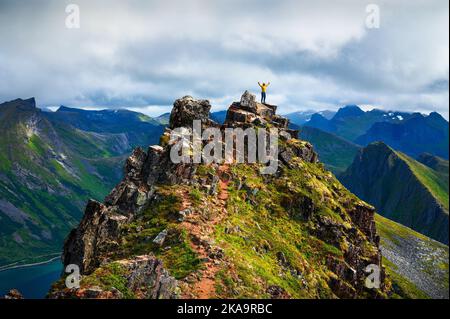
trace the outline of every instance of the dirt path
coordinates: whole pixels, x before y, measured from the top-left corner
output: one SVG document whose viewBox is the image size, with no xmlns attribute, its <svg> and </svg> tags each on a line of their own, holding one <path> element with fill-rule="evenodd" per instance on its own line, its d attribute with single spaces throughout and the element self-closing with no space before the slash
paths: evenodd
<svg viewBox="0 0 450 319">
<path fill-rule="evenodd" d="M 224 218 L 227 214 L 226 207 L 226 202 L 228 198 L 228 186 L 229 182 L 226 178 L 229 168 L 227 165 L 219 166 L 219 173 L 218 192 L 217 199 L 214 204 L 214 214 L 208 219 L 196 212 L 191 215 L 183 222 L 183 226 L 187 229 L 192 239 L 191 247 L 198 255 L 198 257 L 204 261 L 199 280 L 194 282 L 189 290 L 183 297 L 188 298 L 207 299 L 216 297 L 215 280 L 216 275 L 220 268 L 220 262 L 209 257 L 211 253 L 210 248 L 213 241 L 213 235 L 216 227 Z M 183 192 L 183 209 L 191 207 L 188 194 Z"/>
</svg>

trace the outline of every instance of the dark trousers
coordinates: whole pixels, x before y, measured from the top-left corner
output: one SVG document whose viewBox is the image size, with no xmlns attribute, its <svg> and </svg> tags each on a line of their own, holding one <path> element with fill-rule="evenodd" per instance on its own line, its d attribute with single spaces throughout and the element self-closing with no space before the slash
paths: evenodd
<svg viewBox="0 0 450 319">
<path fill-rule="evenodd" d="M 261 92 L 261 103 L 265 103 L 266 101 L 266 92 Z"/>
</svg>

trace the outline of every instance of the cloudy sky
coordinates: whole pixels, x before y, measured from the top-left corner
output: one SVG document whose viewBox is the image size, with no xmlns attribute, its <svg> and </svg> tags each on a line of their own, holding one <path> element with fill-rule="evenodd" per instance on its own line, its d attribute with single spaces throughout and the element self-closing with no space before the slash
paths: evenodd
<svg viewBox="0 0 450 319">
<path fill-rule="evenodd" d="M 449 2 L 445 0 L 330 0 L 326 1 L 276 0 L 212 0 L 120 1 L 44 0 L 24 1 L 0 0 L 0 102 L 17 98 L 35 96 L 39 106 L 66 106 L 89 108 L 127 108 L 154 115 L 169 111 L 174 100 L 187 94 L 211 100 L 214 110 L 224 109 L 247 89 L 258 93 L 257 81 L 271 81 L 267 102 L 279 105 L 281 113 L 310 109 L 335 109 L 345 104 L 357 104 L 388 109 L 429 112 L 438 111 L 448 119 L 449 87 Z M 80 29 L 66 28 L 66 6 L 71 3 L 78 4 L 80 11 Z M 380 7 L 380 29 L 366 28 L 366 6 L 373 3 Z"/>
</svg>

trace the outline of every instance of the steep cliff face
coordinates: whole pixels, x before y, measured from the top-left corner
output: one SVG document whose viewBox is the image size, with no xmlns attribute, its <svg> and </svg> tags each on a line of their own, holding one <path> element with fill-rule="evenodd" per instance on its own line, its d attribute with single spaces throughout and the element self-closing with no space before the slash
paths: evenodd
<svg viewBox="0 0 450 319">
<path fill-rule="evenodd" d="M 411 228 L 443 243 L 448 244 L 448 179 L 443 178 L 435 171 L 399 152 L 395 151 L 383 143 L 378 142 L 369 145 L 358 154 L 351 166 L 340 178 L 344 185 L 358 196 L 376 207 L 380 214 Z"/>
<path fill-rule="evenodd" d="M 209 120 L 209 101 L 185 97 L 176 101 L 170 117 L 169 127 L 161 138 L 160 145 L 150 147 L 147 151 L 137 148 L 125 163 L 125 177 L 102 203 L 90 200 L 80 225 L 69 234 L 64 247 L 63 264 L 77 264 L 83 275 L 80 289 L 64 289 L 63 280 L 55 284 L 49 294 L 50 298 L 144 298 L 244 298 L 364 298 L 385 297 L 389 291 L 389 282 L 385 279 L 383 267 L 380 275 L 381 285 L 379 289 L 368 289 L 364 284 L 367 277 L 365 270 L 368 265 L 381 266 L 381 257 L 374 219 L 374 209 L 351 194 L 317 160 L 317 156 L 309 143 L 297 139 L 297 132 L 288 129 L 288 120 L 276 115 L 276 107 L 257 103 L 254 96 L 246 91 L 240 101 L 230 105 L 224 126 Z M 174 141 L 169 137 L 173 129 L 183 125 L 190 131 L 194 119 L 200 120 L 203 128 L 216 127 L 223 131 L 227 128 L 275 128 L 284 133 L 279 137 L 278 168 L 275 174 L 262 174 L 260 163 L 213 163 L 209 164 L 173 163 L 169 157 Z M 186 141 L 188 148 L 192 149 L 192 141 Z"/>
</svg>

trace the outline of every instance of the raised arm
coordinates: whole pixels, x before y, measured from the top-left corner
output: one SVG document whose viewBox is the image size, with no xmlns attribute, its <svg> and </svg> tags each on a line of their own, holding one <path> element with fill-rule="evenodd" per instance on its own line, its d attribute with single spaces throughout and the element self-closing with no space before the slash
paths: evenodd
<svg viewBox="0 0 450 319">
<path fill-rule="evenodd" d="M 259 81 L 258 84 L 262 89 L 262 86 Z"/>
</svg>

